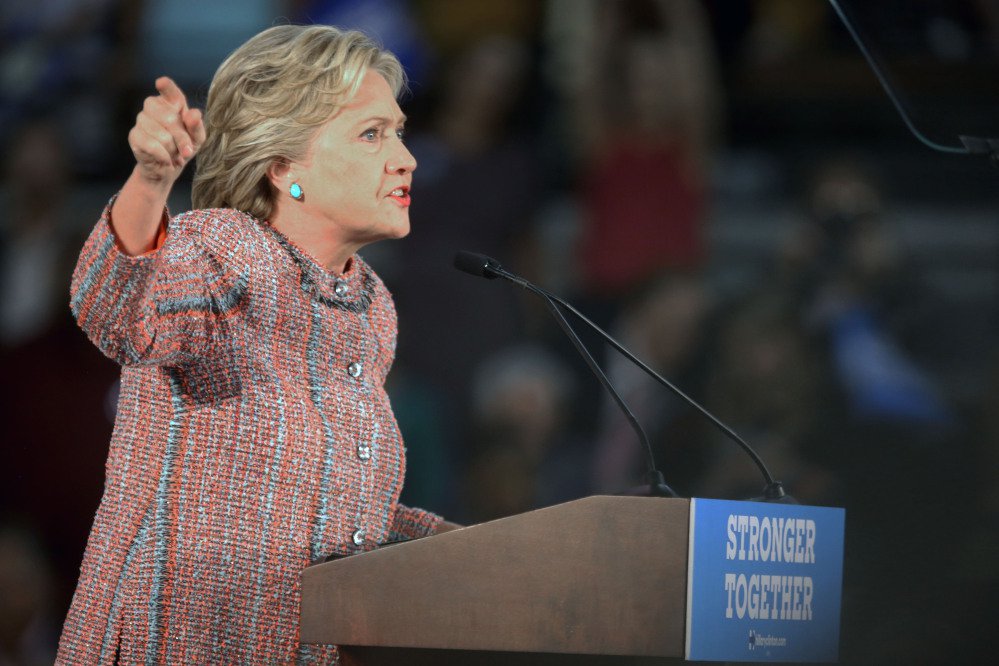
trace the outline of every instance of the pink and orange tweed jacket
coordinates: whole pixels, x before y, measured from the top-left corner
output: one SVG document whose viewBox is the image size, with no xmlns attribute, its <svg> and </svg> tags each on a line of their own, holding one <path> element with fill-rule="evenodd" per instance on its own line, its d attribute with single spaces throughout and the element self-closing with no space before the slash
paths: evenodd
<svg viewBox="0 0 999 666">
<path fill-rule="evenodd" d="M 397 317 L 389 294 L 371 268 L 356 256 L 343 276 L 330 273 L 266 224 L 235 210 L 195 211 L 171 218 L 164 246 L 150 254 L 132 258 L 119 251 L 106 210 L 83 249 L 73 278 L 71 307 L 81 327 L 102 351 L 123 366 L 118 413 L 107 463 L 105 490 L 85 552 L 79 582 L 60 640 L 58 663 L 255 664 L 336 663 L 336 648 L 299 646 L 300 572 L 312 562 L 365 549 L 379 542 L 427 535 L 437 528 L 439 516 L 398 504 L 405 464 L 403 444 L 383 385 L 394 355 Z"/>
</svg>

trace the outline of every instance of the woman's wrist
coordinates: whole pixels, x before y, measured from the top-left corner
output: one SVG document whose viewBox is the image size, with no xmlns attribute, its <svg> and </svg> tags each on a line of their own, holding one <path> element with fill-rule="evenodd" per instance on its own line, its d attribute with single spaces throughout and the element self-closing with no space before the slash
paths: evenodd
<svg viewBox="0 0 999 666">
<path fill-rule="evenodd" d="M 137 165 L 114 202 L 110 215 L 111 226 L 122 250 L 127 254 L 134 256 L 142 254 L 150 250 L 155 246 L 162 224 L 167 202 L 173 183 L 147 179 Z"/>
</svg>

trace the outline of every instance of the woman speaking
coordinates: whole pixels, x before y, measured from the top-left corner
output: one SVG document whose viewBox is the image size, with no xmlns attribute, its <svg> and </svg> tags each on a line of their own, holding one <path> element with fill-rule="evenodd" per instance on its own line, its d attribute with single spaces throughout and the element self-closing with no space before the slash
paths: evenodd
<svg viewBox="0 0 999 666">
<path fill-rule="evenodd" d="M 405 79 L 398 60 L 362 34 L 326 26 L 278 26 L 252 37 L 221 65 L 211 84 L 204 118 L 169 78 L 159 78 L 128 136 L 137 165 L 86 241 L 73 277 L 71 307 L 81 327 L 101 351 L 122 365 L 121 392 L 106 471 L 106 483 L 59 646 L 58 663 L 336 663 L 336 648 L 299 645 L 299 573 L 312 562 L 369 549 L 387 541 L 416 538 L 454 527 L 428 512 L 398 504 L 405 464 L 403 444 L 383 385 L 395 352 L 396 318 L 391 297 L 370 267 L 355 253 L 368 243 L 408 234 L 411 178 L 417 163 L 402 142 L 404 117 L 396 101 Z M 192 211 L 171 218 L 164 209 L 172 185 L 196 154 Z"/>
</svg>

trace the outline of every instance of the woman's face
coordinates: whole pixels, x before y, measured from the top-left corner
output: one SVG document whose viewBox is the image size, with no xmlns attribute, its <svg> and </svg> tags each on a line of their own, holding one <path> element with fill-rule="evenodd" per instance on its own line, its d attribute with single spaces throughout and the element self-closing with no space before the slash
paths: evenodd
<svg viewBox="0 0 999 666">
<path fill-rule="evenodd" d="M 368 70 L 353 100 L 319 129 L 304 160 L 291 166 L 288 176 L 302 187 L 304 198 L 302 202 L 291 202 L 319 224 L 340 243 L 361 245 L 383 239 L 404 237 L 409 231 L 410 184 L 417 163 L 403 143 L 402 135 L 405 118 L 387 82 L 380 74 Z"/>
</svg>

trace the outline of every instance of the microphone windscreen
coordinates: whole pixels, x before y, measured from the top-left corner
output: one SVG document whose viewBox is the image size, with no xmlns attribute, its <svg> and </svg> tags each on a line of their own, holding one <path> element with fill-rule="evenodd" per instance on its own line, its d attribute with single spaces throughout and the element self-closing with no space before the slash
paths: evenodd
<svg viewBox="0 0 999 666">
<path fill-rule="evenodd" d="M 454 267 L 464 272 L 474 275 L 491 279 L 497 276 L 491 271 L 487 270 L 491 263 L 495 263 L 492 259 L 484 255 L 479 254 L 466 251 L 460 251 L 455 254 L 454 261 Z"/>
</svg>

